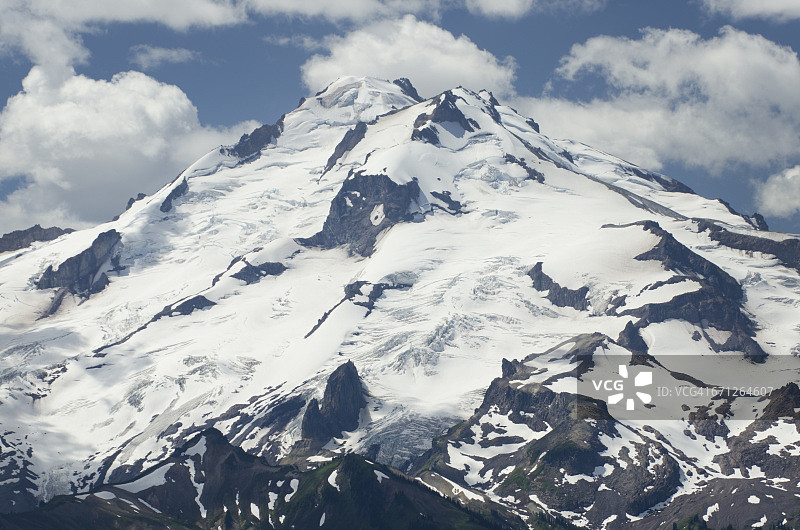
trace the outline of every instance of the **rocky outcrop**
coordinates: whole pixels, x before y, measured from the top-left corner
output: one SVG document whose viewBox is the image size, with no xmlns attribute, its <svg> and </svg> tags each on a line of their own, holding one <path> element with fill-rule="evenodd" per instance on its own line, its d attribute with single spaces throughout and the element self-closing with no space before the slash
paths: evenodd
<svg viewBox="0 0 800 530">
<path fill-rule="evenodd" d="M 800 422 L 800 388 L 797 383 L 793 382 L 773 391 L 769 396 L 764 398 L 768 403 L 764 408 L 761 415 L 758 419 L 764 422 L 774 422 L 779 420 Z"/>
<path fill-rule="evenodd" d="M 430 122 L 435 123 L 444 123 L 449 122 L 456 123 L 467 132 L 472 132 L 480 128 L 477 122 L 466 117 L 461 110 L 457 107 L 456 103 L 460 98 L 451 91 L 447 91 L 438 97 L 438 101 L 432 110 L 428 113 L 419 114 L 414 123 L 414 128 L 417 129 Z"/>
<path fill-rule="evenodd" d="M 0 514 L 9 513 L 22 512 L 35 509 L 39 502 L 36 495 L 36 482 L 39 476 L 35 471 L 35 465 L 30 462 L 33 453 L 31 448 L 22 444 L 16 446 L 13 440 L 14 432 L 7 427 L 0 433 L 0 444 L 2 444 L 2 452 L 0 452 L 0 472 L 3 476 L 12 478 L 0 481 Z M 0 528 L 4 528 L 2 519 L 3 515 L 0 515 Z"/>
<path fill-rule="evenodd" d="M 760 231 L 769 231 L 767 223 L 763 216 L 757 212 L 750 216 L 741 213 L 735 210 L 730 203 L 723 199 L 719 198 L 714 199 L 721 204 L 733 215 L 739 217 L 748 223 L 752 227 Z M 701 219 L 701 223 L 702 222 L 707 220 Z"/>
<path fill-rule="evenodd" d="M 148 196 L 143 193 L 138 193 L 136 197 L 130 197 L 126 205 L 125 211 L 128 211 L 135 203 L 144 199 Z M 120 217 L 120 213 L 112 218 L 112 221 L 117 221 Z"/>
<path fill-rule="evenodd" d="M 448 122 L 458 124 L 465 132 L 473 132 L 481 127 L 475 120 L 467 118 L 457 106 L 456 103 L 460 98 L 448 90 L 439 96 L 434 107 L 430 112 L 421 114 L 415 120 L 411 139 L 426 142 L 435 145 L 439 145 L 439 140 L 437 130 L 430 124 L 437 123 L 441 124 Z"/>
<path fill-rule="evenodd" d="M 364 388 L 355 366 L 352 361 L 348 361 L 333 372 L 328 379 L 321 405 L 315 398 L 310 401 L 308 405 L 302 421 L 302 432 L 303 438 L 311 440 L 323 445 L 333 437 L 339 436 L 345 431 L 353 431 L 358 427 L 361 410 L 366 406 Z"/>
<path fill-rule="evenodd" d="M 763 473 L 768 477 L 793 477 L 800 476 L 800 459 L 796 455 L 800 431 L 800 391 L 797 384 L 793 382 L 772 391 L 758 400 L 767 402 L 758 418 L 737 435 L 726 438 L 727 452 L 715 456 L 713 460 L 725 475 L 739 473 L 746 477 Z M 791 483 L 788 490 L 800 496 L 800 486 Z M 781 425 L 784 429 L 771 430 Z"/>
<path fill-rule="evenodd" d="M 785 266 L 800 272 L 800 239 L 789 238 L 777 240 L 729 231 L 712 221 L 698 220 L 699 231 L 708 231 L 710 239 L 731 248 L 751 252 L 759 252 L 773 255 L 781 261 Z"/>
<path fill-rule="evenodd" d="M 354 148 L 365 136 L 367 129 L 367 124 L 364 122 L 358 122 L 354 128 L 348 130 L 340 142 L 336 146 L 333 153 L 327 161 L 324 169 L 323 174 L 327 173 L 343 155 Z"/>
<path fill-rule="evenodd" d="M 152 324 L 163 318 L 168 317 L 186 316 L 192 313 L 196 310 L 202 310 L 216 305 L 216 303 L 209 300 L 205 297 L 201 295 L 197 295 L 176 303 L 172 304 L 166 306 L 145 323 L 118 340 L 95 349 L 93 351 L 95 357 L 105 357 L 104 351 L 110 348 L 127 342 L 131 337 L 144 330 Z"/>
<path fill-rule="evenodd" d="M 47 314 L 52 314 L 58 307 L 63 297 L 67 292 L 85 297 L 100 291 L 108 285 L 109 281 L 105 273 L 101 268 L 111 259 L 116 247 L 121 241 L 121 236 L 117 231 L 112 229 L 97 236 L 89 248 L 77 255 L 67 259 L 55 269 L 50 265 L 36 283 L 37 289 L 46 289 L 57 288 L 61 289 Z"/>
<path fill-rule="evenodd" d="M 0 237 L 0 253 L 5 252 L 19 250 L 25 248 L 38 241 L 51 241 L 65 234 L 75 231 L 69 228 L 65 229 L 57 227 L 43 228 L 38 224 L 27 229 L 12 231 Z"/>
<path fill-rule="evenodd" d="M 411 140 L 416 141 L 427 143 L 434 145 L 439 145 L 439 139 L 437 131 L 431 125 L 427 125 L 421 128 L 416 128 L 412 131 Z"/>
<path fill-rule="evenodd" d="M 126 211 L 130 209 L 133 205 L 136 202 L 142 200 L 146 198 L 146 194 L 142 193 L 138 193 L 136 197 L 131 197 L 128 202 L 126 206 Z"/>
<path fill-rule="evenodd" d="M 452 214 L 457 214 L 464 213 L 463 204 L 459 201 L 453 199 L 450 191 L 439 192 L 437 191 L 430 191 L 431 195 L 445 204 L 448 212 Z"/>
<path fill-rule="evenodd" d="M 531 277 L 535 289 L 539 291 L 548 291 L 547 298 L 555 305 L 559 307 L 571 307 L 577 310 L 587 310 L 589 303 L 586 297 L 589 291 L 588 287 L 584 286 L 576 290 L 571 289 L 561 286 L 550 277 L 542 271 L 543 262 L 538 262 L 527 274 Z"/>
<path fill-rule="evenodd" d="M 729 338 L 722 344 L 718 344 L 706 334 L 708 341 L 716 351 L 742 351 L 745 357 L 755 362 L 762 362 L 767 355 L 755 340 L 755 325 L 742 310 L 743 290 L 736 280 L 716 265 L 688 249 L 652 220 L 637 224 L 659 237 L 659 241 L 652 249 L 634 258 L 641 261 L 652 260 L 661 262 L 665 269 L 676 272 L 679 279 L 689 279 L 701 284 L 701 289 L 676 296 L 668 302 L 647 304 L 635 309 L 617 311 L 620 316 L 629 315 L 639 318 L 635 326 L 641 327 L 671 319 L 679 319 L 696 324 L 702 327 L 711 326 L 718 330 L 731 332 Z"/>
<path fill-rule="evenodd" d="M 384 283 L 382 282 L 374 284 L 366 281 L 357 281 L 345 286 L 343 298 L 321 316 L 315 325 L 304 337 L 307 338 L 320 328 L 327 319 L 339 306 L 348 301 L 356 305 L 364 307 L 368 310 L 365 317 L 369 315 L 374 308 L 376 302 L 383 294 L 387 290 L 399 289 L 403 290 L 408 289 L 410 285 L 401 283 L 397 284 Z"/>
<path fill-rule="evenodd" d="M 629 321 L 623 330 L 621 331 L 617 340 L 617 344 L 633 352 L 641 354 L 647 353 L 648 347 L 642 338 L 638 328 L 634 326 L 632 321 Z"/>
<path fill-rule="evenodd" d="M 769 231 L 769 227 L 765 219 L 762 215 L 756 212 L 754 214 L 748 217 L 755 228 L 761 231 Z"/>
<path fill-rule="evenodd" d="M 682 473 L 677 461 L 663 448 L 644 439 L 631 443 L 615 457 L 607 455 L 609 440 L 613 443 L 622 436 L 623 427 L 610 416 L 604 402 L 567 392 L 555 392 L 543 384 L 529 382 L 536 369 L 530 366 L 528 358 L 521 362 L 503 361 L 503 376 L 492 381 L 482 403 L 473 416 L 434 441 L 433 448 L 415 464 L 414 471 L 424 480 L 430 480 L 432 474 L 438 474 L 460 485 L 474 485 L 481 491 L 491 490 L 493 494 L 517 504 L 535 499 L 552 510 L 581 514 L 588 522 L 587 527 L 600 527 L 611 515 L 642 513 L 673 495 L 680 485 Z M 604 336 L 576 337 L 576 343 L 595 344 Z"/>
<path fill-rule="evenodd" d="M 197 310 L 203 309 L 217 305 L 200 294 L 177 304 L 172 305 L 165 307 L 162 311 L 155 315 L 151 321 L 152 322 L 166 316 L 188 315 Z"/>
<path fill-rule="evenodd" d="M 401 89 L 402 93 L 406 95 L 414 100 L 418 102 L 422 102 L 423 100 L 409 79 L 405 78 L 399 78 L 392 81 Z"/>
<path fill-rule="evenodd" d="M 403 184 L 398 184 L 385 175 L 371 175 L 361 172 L 351 173 L 332 202 L 330 210 L 321 231 L 311 237 L 296 240 L 300 245 L 328 248 L 344 246 L 352 253 L 367 257 L 372 254 L 377 237 L 380 232 L 398 223 L 420 219 L 424 213 L 423 204 L 427 204 L 416 180 Z"/>
<path fill-rule="evenodd" d="M 244 260 L 241 260 L 245 262 L 245 266 L 235 273 L 231 275 L 231 277 L 245 281 L 247 285 L 258 282 L 262 278 L 266 276 L 278 276 L 288 268 L 280 262 L 268 262 L 258 265 L 253 265 Z"/>
<path fill-rule="evenodd" d="M 681 193 L 694 194 L 695 192 L 690 188 L 684 184 L 674 179 L 655 173 L 647 171 L 634 167 L 630 167 L 626 170 L 631 174 L 642 179 L 659 184 L 665 191 Z"/>
<path fill-rule="evenodd" d="M 493 528 L 520 529 L 528 527 L 507 509 L 489 502 L 479 511 L 471 512 L 391 468 L 366 461 L 363 457 L 351 453 L 328 463 L 324 467 L 303 472 L 288 466 L 271 466 L 266 461 L 230 444 L 223 434 L 215 429 L 207 429 L 198 434 L 166 460 L 129 481 L 102 485 L 85 494 L 58 497 L 33 511 L 9 515 L 0 514 L 0 527 L 11 530 L 110 528 L 131 529 L 192 528 L 392 528 L 403 529 L 440 528 Z"/>
<path fill-rule="evenodd" d="M 404 290 L 412 287 L 407 284 L 373 283 L 365 281 L 357 281 L 345 286 L 345 300 L 351 301 L 355 304 L 367 308 L 368 311 L 367 316 L 373 310 L 376 302 L 383 295 L 386 290 L 396 290 L 394 289 Z"/>
<path fill-rule="evenodd" d="M 184 178 L 181 183 L 173 188 L 162 203 L 160 207 L 160 211 L 166 213 L 172 209 L 173 201 L 182 196 L 185 195 L 188 190 L 188 184 L 186 178 Z"/>
<path fill-rule="evenodd" d="M 281 118 L 273 125 L 266 124 L 256 129 L 251 134 L 244 134 L 236 144 L 230 148 L 222 148 L 223 153 L 235 156 L 241 159 L 249 159 L 259 154 L 262 149 L 279 138 L 283 131 L 284 126 L 283 121 L 285 116 L 281 116 Z"/>
<path fill-rule="evenodd" d="M 523 168 L 527 172 L 528 176 L 525 180 L 533 180 L 539 183 L 543 183 L 545 179 L 543 174 L 537 170 L 531 167 L 526 163 L 524 159 L 518 158 L 510 154 L 505 154 L 504 158 L 507 163 L 511 163 L 516 164 Z"/>
</svg>

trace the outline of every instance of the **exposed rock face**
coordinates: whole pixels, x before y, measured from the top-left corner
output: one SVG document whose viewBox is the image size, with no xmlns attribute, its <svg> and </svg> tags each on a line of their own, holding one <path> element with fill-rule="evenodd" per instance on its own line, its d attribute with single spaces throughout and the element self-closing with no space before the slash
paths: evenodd
<svg viewBox="0 0 800 530">
<path fill-rule="evenodd" d="M 92 292 L 96 292 L 106 285 L 108 280 L 104 273 L 98 274 L 103 264 L 111 258 L 115 247 L 121 240 L 121 235 L 113 229 L 98 235 L 89 248 L 77 255 L 69 258 L 59 265 L 55 271 L 50 265 L 36 284 L 38 289 L 65 288 L 75 294 L 87 295 Z"/>
<path fill-rule="evenodd" d="M 542 270 L 542 262 L 539 262 L 527 273 L 533 281 L 533 287 L 539 291 L 549 291 L 547 297 L 554 305 L 561 307 L 572 307 L 577 310 L 587 310 L 589 303 L 586 299 L 589 289 L 585 286 L 575 290 L 564 287 L 555 282 L 546 274 Z"/>
<path fill-rule="evenodd" d="M 720 198 L 714 199 L 721 204 L 733 215 L 740 217 L 754 228 L 761 231 L 769 231 L 769 229 L 766 220 L 759 213 L 755 213 L 751 216 L 740 213 L 733 208 L 730 203 Z M 699 222 L 710 222 L 700 218 Z"/>
<path fill-rule="evenodd" d="M 0 237 L 0 253 L 10 251 L 18 250 L 30 246 L 33 242 L 40 241 L 51 241 L 65 234 L 75 231 L 69 228 L 63 229 L 58 227 L 42 228 L 38 223 L 28 229 L 13 231 Z"/>
<path fill-rule="evenodd" d="M 311 336 L 327 319 L 334 310 L 347 301 L 360 306 L 367 308 L 368 312 L 365 316 L 368 316 L 374 308 L 376 302 L 383 294 L 385 290 L 400 289 L 408 289 L 410 285 L 400 283 L 400 284 L 379 283 L 375 284 L 365 281 L 357 281 L 345 286 L 345 293 L 343 298 L 335 305 L 321 316 L 318 321 L 305 337 Z"/>
<path fill-rule="evenodd" d="M 400 87 L 402 92 L 416 101 L 419 102 L 423 101 L 415 88 L 412 84 L 409 79 L 405 78 L 398 78 L 393 81 L 394 84 Z"/>
<path fill-rule="evenodd" d="M 603 402 L 565 392 L 555 392 L 537 383 L 526 383 L 533 371 L 526 361 L 520 362 L 503 362 L 503 376 L 492 381 L 480 407 L 470 419 L 454 427 L 445 435 L 435 440 L 433 448 L 417 462 L 416 469 L 424 479 L 434 472 L 458 483 L 474 483 L 492 491 L 501 497 L 508 495 L 526 499 L 533 495 L 550 508 L 581 513 L 590 521 L 589 527 L 597 526 L 612 514 L 640 513 L 671 496 L 680 485 L 681 469 L 668 452 L 641 440 L 620 453 L 619 459 L 604 455 L 608 441 L 620 438 L 622 426 L 614 421 Z M 461 470 L 463 458 L 474 461 Z M 598 488 L 597 480 L 601 480 L 607 486 Z M 648 460 L 649 466 L 635 465 Z"/>
<path fill-rule="evenodd" d="M 530 127 L 538 133 L 539 131 L 540 133 L 540 128 L 539 124 L 532 119 L 527 119 L 526 122 Z"/>
<path fill-rule="evenodd" d="M 118 340 L 104 345 L 92 351 L 96 357 L 105 357 L 103 351 L 114 346 L 127 342 L 131 337 L 144 330 L 150 325 L 159 320 L 165 317 L 172 317 L 189 315 L 196 310 L 201 310 L 216 305 L 216 303 L 209 300 L 205 297 L 201 295 L 196 295 L 180 302 L 172 304 L 166 306 L 145 323 Z"/>
<path fill-rule="evenodd" d="M 446 204 L 448 211 L 453 214 L 464 213 L 463 206 L 461 202 L 453 199 L 450 191 L 439 192 L 435 191 L 431 191 L 431 195 Z"/>
<path fill-rule="evenodd" d="M 691 188 L 680 182 L 671 178 L 651 172 L 632 167 L 629 170 L 631 174 L 646 180 L 657 183 L 663 187 L 667 191 L 682 193 L 694 194 L 695 193 Z"/>
<path fill-rule="evenodd" d="M 172 189 L 168 195 L 162 203 L 159 210 L 165 213 L 171 211 L 173 201 L 182 196 L 188 191 L 188 184 L 185 177 L 180 184 Z"/>
<path fill-rule="evenodd" d="M 510 154 L 505 154 L 504 159 L 505 157 L 506 162 L 516 164 L 523 168 L 528 174 L 527 180 L 534 180 L 540 183 L 544 183 L 544 175 L 536 169 L 532 168 L 522 159 L 516 157 Z"/>
<path fill-rule="evenodd" d="M 769 231 L 769 227 L 766 221 L 762 215 L 757 212 L 755 212 L 752 216 L 748 216 L 754 226 L 759 230 L 764 231 Z"/>
<path fill-rule="evenodd" d="M 424 127 L 420 128 L 415 128 L 412 133 L 411 139 L 415 141 L 420 141 L 425 143 L 429 143 L 433 145 L 439 145 L 439 139 L 438 134 L 434 128 L 429 125 L 425 125 Z"/>
<path fill-rule="evenodd" d="M 769 396 L 762 397 L 759 401 L 768 401 L 760 416 L 741 433 L 725 440 L 730 451 L 715 457 L 714 461 L 727 476 L 738 472 L 745 477 L 757 478 L 758 474 L 765 473 L 767 477 L 796 477 L 800 475 L 800 461 L 795 455 L 800 437 L 800 392 L 796 383 L 790 383 L 771 392 Z M 796 486 L 793 482 L 788 490 L 797 496 Z M 779 425 L 784 428 L 777 431 L 768 432 Z M 756 486 L 759 481 L 749 487 Z"/>
<path fill-rule="evenodd" d="M 147 195 L 143 193 L 138 193 L 136 197 L 130 197 L 126 205 L 125 211 L 127 211 L 137 202 L 147 197 Z M 120 218 L 119 214 L 113 217 L 112 221 L 116 221 Z"/>
<path fill-rule="evenodd" d="M 366 405 L 363 386 L 355 365 L 349 361 L 335 370 L 328 379 L 321 406 L 315 398 L 310 401 L 303 419 L 302 426 L 303 437 L 323 444 L 335 436 L 340 436 L 343 431 L 351 431 L 357 429 L 359 422 L 360 412 Z"/>
<path fill-rule="evenodd" d="M 425 213 L 420 203 L 426 203 L 416 180 L 403 184 L 397 184 L 385 175 L 369 175 L 357 172 L 347 178 L 333 201 L 322 230 L 310 238 L 299 239 L 298 243 L 308 246 L 316 246 L 327 248 L 346 246 L 351 253 L 367 257 L 372 254 L 377 236 L 381 231 L 403 221 L 411 221 Z"/>
<path fill-rule="evenodd" d="M 437 103 L 430 112 L 421 114 L 415 120 L 411 139 L 429 143 L 435 145 L 439 145 L 439 140 L 437 130 L 431 125 L 434 123 L 443 124 L 448 122 L 458 124 L 465 132 L 473 132 L 481 127 L 476 121 L 466 117 L 456 104 L 460 96 L 454 95 L 452 91 L 447 91 L 438 97 Z M 490 106 L 487 110 L 493 110 Z"/>
<path fill-rule="evenodd" d="M 235 273 L 231 275 L 234 278 L 245 281 L 248 285 L 257 282 L 265 276 L 275 276 L 279 275 L 285 271 L 287 267 L 281 263 L 277 262 L 268 262 L 255 266 L 245 261 L 245 266 Z"/>
<path fill-rule="evenodd" d="M 568 372 L 551 376 L 545 380 L 545 384 L 549 384 L 568 376 L 579 378 L 592 369 L 595 365 L 593 356 L 595 351 L 599 348 L 605 349 L 612 342 L 610 338 L 599 332 L 588 334 L 581 334 L 574 337 L 567 342 L 555 346 L 551 351 L 571 343 L 571 348 L 560 357 L 564 360 L 569 360 L 570 364 L 574 364 L 576 367 Z"/>
<path fill-rule="evenodd" d="M 425 487 L 387 467 L 368 462 L 361 456 L 350 454 L 327 464 L 321 469 L 302 472 L 287 466 L 276 467 L 233 446 L 215 428 L 201 432 L 165 461 L 130 481 L 102 486 L 88 494 L 58 497 L 46 505 L 26 513 L 7 515 L 0 514 L 0 526 L 9 530 L 83 528 L 157 529 L 164 528 L 354 528 L 393 528 L 402 529 L 437 528 L 526 528 L 523 522 L 503 507 L 489 502 L 479 513 L 469 512 Z"/>
<path fill-rule="evenodd" d="M 0 482 L 0 514 L 26 511 L 35 509 L 39 502 L 35 495 L 35 481 L 39 478 L 25 458 L 26 454 L 30 457 L 30 453 L 23 448 L 15 447 L 8 438 L 8 433 L 4 432 L 0 434 L 0 442 L 3 446 L 2 453 L 3 461 L 0 470 L 5 476 L 13 477 L 13 480 L 4 481 Z M 2 515 L 0 515 L 0 527 L 3 527 Z"/>
<path fill-rule="evenodd" d="M 447 91 L 440 96 L 438 102 L 431 112 L 419 115 L 414 122 L 414 128 L 418 129 L 428 122 L 439 123 L 453 122 L 459 124 L 466 132 L 473 132 L 480 128 L 477 122 L 471 119 L 466 118 L 462 111 L 458 109 L 456 102 L 459 98 L 451 91 Z"/>
<path fill-rule="evenodd" d="M 797 524 L 797 519 L 784 507 L 796 504 L 797 498 L 792 490 L 787 491 L 758 479 L 714 479 L 704 489 L 705 496 L 678 496 L 658 513 L 655 521 L 634 523 L 630 527 L 651 530 L 659 528 L 673 528 L 672 523 L 683 529 L 732 529 L 759 528 L 763 522 L 762 517 L 774 522 L 765 524 L 763 528 L 791 528 Z M 758 504 L 753 503 L 754 498 L 759 500 Z M 716 505 L 717 509 L 709 510 Z"/>
<path fill-rule="evenodd" d="M 354 304 L 367 308 L 370 313 L 373 310 L 376 302 L 383 294 L 386 290 L 399 289 L 407 289 L 411 285 L 403 284 L 398 284 L 380 283 L 374 284 L 364 281 L 359 281 L 349 284 L 345 288 L 345 296 L 344 300 L 351 300 Z"/>
<path fill-rule="evenodd" d="M 698 225 L 701 231 L 708 230 L 711 239 L 731 248 L 774 255 L 786 266 L 800 272 L 800 239 L 787 238 L 781 241 L 749 235 L 732 232 L 713 222 L 700 220 Z"/>
<path fill-rule="evenodd" d="M 244 134 L 237 143 L 231 148 L 223 148 L 223 152 L 234 155 L 242 159 L 248 159 L 260 153 L 261 149 L 273 142 L 282 134 L 284 126 L 283 121 L 283 116 L 273 125 L 266 124 L 256 129 L 251 134 Z"/>
<path fill-rule="evenodd" d="M 763 399 L 768 399 L 768 403 L 764 408 L 759 420 L 767 422 L 773 422 L 782 419 L 800 422 L 800 387 L 795 383 L 790 383 L 771 393 L 769 397 Z"/>
<path fill-rule="evenodd" d="M 755 333 L 755 325 L 745 314 L 741 306 L 743 290 L 736 280 L 717 266 L 685 247 L 655 222 L 647 221 L 642 223 L 643 229 L 651 232 L 661 238 L 654 248 L 636 257 L 637 260 L 659 260 L 666 270 L 675 271 L 679 275 L 669 281 L 693 280 L 703 286 L 698 290 L 678 295 L 668 302 L 647 304 L 635 309 L 619 311 L 619 315 L 630 315 L 640 318 L 635 326 L 640 327 L 674 318 L 705 326 L 709 325 L 720 331 L 731 331 L 731 336 L 721 345 L 706 335 L 707 340 L 718 351 L 743 351 L 746 358 L 761 363 L 767 355 L 753 337 Z"/>
<path fill-rule="evenodd" d="M 126 211 L 132 207 L 135 202 L 139 201 L 145 198 L 146 194 L 142 193 L 138 193 L 136 197 L 135 198 L 131 197 L 128 202 L 126 207 Z"/>
<path fill-rule="evenodd" d="M 364 122 L 359 122 L 356 126 L 346 132 L 342 140 L 336 146 L 333 153 L 329 158 L 324 169 L 323 174 L 329 171 L 343 155 L 354 148 L 365 136 L 367 129 L 367 124 Z"/>
<path fill-rule="evenodd" d="M 637 354 L 646 354 L 648 349 L 647 345 L 642 338 L 638 328 L 634 325 L 632 321 L 629 321 L 620 333 L 616 342 L 621 346 Z"/>
<path fill-rule="evenodd" d="M 195 310 L 202 309 L 217 305 L 201 295 L 197 295 L 173 306 L 167 306 L 162 311 L 155 315 L 152 321 L 154 321 L 164 316 L 189 315 Z"/>
</svg>

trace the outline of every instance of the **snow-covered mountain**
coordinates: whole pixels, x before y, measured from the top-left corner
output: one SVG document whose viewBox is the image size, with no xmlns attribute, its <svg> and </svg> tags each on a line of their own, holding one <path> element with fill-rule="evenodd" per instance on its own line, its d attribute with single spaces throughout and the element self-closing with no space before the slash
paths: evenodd
<svg viewBox="0 0 800 530">
<path fill-rule="evenodd" d="M 262 126 L 233 146 L 214 149 L 155 194 L 130 201 L 127 211 L 108 223 L 0 255 L 0 507 L 5 512 L 26 511 L 55 496 L 133 480 L 163 462 L 202 430 L 216 428 L 234 445 L 271 463 L 311 468 L 339 453 L 353 452 L 413 474 L 430 487 L 476 508 L 495 501 L 526 520 L 539 511 L 589 528 L 650 527 L 697 516 L 710 526 L 797 522 L 796 495 L 800 496 L 800 391 L 797 386 L 800 348 L 800 239 L 766 230 L 762 217 L 739 215 L 722 201 L 703 198 L 681 183 L 575 142 L 550 140 L 534 121 L 501 104 L 489 93 L 457 88 L 423 101 L 407 81 L 343 77 L 271 125 Z"/>
</svg>

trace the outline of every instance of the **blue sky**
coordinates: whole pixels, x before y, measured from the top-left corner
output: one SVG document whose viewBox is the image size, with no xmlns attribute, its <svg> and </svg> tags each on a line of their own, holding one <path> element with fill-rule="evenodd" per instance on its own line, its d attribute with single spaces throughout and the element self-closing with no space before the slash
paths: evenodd
<svg viewBox="0 0 800 530">
<path fill-rule="evenodd" d="M 409 77 L 425 97 L 459 84 L 477 90 L 487 87 L 502 101 L 537 119 L 546 135 L 578 140 L 681 180 L 706 196 L 724 198 L 742 213 L 763 212 L 772 228 L 800 233 L 800 2 L 789 0 L 427 0 L 173 0 L 169 2 L 82 0 L 5 0 L 0 7 L 0 97 L 0 233 L 36 224 L 81 227 L 111 218 L 137 192 L 151 193 L 214 145 L 233 143 L 240 135 L 293 109 L 300 97 L 316 91 L 339 75 L 375 75 L 386 78 Z"/>
</svg>

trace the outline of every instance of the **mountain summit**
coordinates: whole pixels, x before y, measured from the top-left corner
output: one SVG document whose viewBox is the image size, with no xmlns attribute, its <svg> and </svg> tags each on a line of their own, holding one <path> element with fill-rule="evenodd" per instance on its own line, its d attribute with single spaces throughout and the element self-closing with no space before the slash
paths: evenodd
<svg viewBox="0 0 800 530">
<path fill-rule="evenodd" d="M 517 523 L 545 517 L 562 525 L 651 528 L 693 517 L 715 526 L 796 522 L 795 496 L 799 485 L 797 357 L 800 352 L 800 239 L 767 230 L 760 217 L 740 215 L 722 201 L 703 198 L 681 183 L 579 143 L 547 138 L 535 121 L 498 102 L 489 92 L 455 88 L 423 101 L 409 82 L 349 77 L 338 80 L 274 123 L 208 153 L 156 193 L 133 201 L 115 221 L 0 254 L 0 512 L 22 512 L 56 496 L 137 480 L 211 427 L 266 466 L 293 465 L 304 471 L 350 451 L 400 470 L 476 510 L 501 505 Z"/>
</svg>

